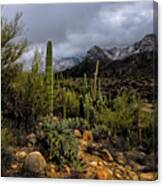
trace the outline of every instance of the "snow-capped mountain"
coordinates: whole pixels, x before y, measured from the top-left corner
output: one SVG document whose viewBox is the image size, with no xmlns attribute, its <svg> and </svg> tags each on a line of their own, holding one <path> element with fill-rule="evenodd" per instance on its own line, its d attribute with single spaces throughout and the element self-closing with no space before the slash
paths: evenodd
<svg viewBox="0 0 163 186">
<path fill-rule="evenodd" d="M 56 72 L 63 71 L 67 69 L 69 69 L 77 65 L 82 62 L 83 58 L 81 56 L 78 56 L 74 57 L 68 57 L 59 59 L 55 61 L 55 64 L 54 69 Z"/>
</svg>

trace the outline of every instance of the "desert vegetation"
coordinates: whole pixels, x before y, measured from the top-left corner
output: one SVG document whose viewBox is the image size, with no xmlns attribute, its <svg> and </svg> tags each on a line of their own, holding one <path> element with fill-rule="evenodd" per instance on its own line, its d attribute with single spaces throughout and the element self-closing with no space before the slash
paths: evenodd
<svg viewBox="0 0 163 186">
<path fill-rule="evenodd" d="M 103 77 L 99 76 L 100 60 L 96 60 L 93 76 L 86 73 L 81 77 L 74 77 L 68 76 L 61 72 L 55 73 L 54 64 L 52 41 L 47 41 L 45 64 L 45 71 L 41 72 L 40 68 L 41 62 L 40 52 L 36 49 L 32 64 L 32 69 L 29 71 L 23 71 L 23 63 L 17 63 L 18 60 L 27 48 L 28 44 L 25 39 L 14 40 L 23 32 L 23 27 L 20 22 L 21 14 L 17 14 L 13 20 L 9 22 L 6 18 L 2 17 L 1 22 L 2 29 L 1 36 L 2 40 L 1 45 L 2 103 L 1 119 L 2 163 L 2 176 L 10 176 L 66 178 L 124 179 L 133 180 L 153 180 L 157 178 L 157 123 L 156 119 L 157 111 L 157 107 L 156 100 L 151 99 L 152 95 L 142 91 L 142 87 L 154 86 L 152 78 L 142 77 L 143 85 L 135 79 L 128 79 L 122 80 L 111 77 Z"/>
</svg>

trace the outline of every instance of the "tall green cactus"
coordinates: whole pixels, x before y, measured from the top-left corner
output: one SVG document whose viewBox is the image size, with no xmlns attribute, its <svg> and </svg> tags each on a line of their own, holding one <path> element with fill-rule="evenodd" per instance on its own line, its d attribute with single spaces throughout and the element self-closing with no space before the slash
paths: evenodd
<svg viewBox="0 0 163 186">
<path fill-rule="evenodd" d="M 32 64 L 32 72 L 36 74 L 38 74 L 40 70 L 41 57 L 39 52 L 37 48 L 35 51 L 34 58 Z"/>
<path fill-rule="evenodd" d="M 89 121 L 90 115 L 90 105 L 91 107 L 89 97 L 87 93 L 85 96 L 84 112 L 84 115 L 86 120 Z"/>
<path fill-rule="evenodd" d="M 101 87 L 101 80 L 99 78 L 98 83 L 98 96 L 99 100 L 103 100 L 102 92 Z"/>
<path fill-rule="evenodd" d="M 84 73 L 84 94 L 86 94 L 88 90 L 88 86 L 87 75 L 88 74 Z"/>
<path fill-rule="evenodd" d="M 94 79 L 93 92 L 93 100 L 96 100 L 97 96 L 97 82 L 99 67 L 99 61 L 97 61 L 96 65 L 96 69 L 94 75 Z"/>
<path fill-rule="evenodd" d="M 46 61 L 46 69 L 45 78 L 46 82 L 47 94 L 47 106 L 48 114 L 52 114 L 53 112 L 53 90 L 54 76 L 53 61 L 53 52 L 52 41 L 48 41 L 47 46 Z"/>
</svg>

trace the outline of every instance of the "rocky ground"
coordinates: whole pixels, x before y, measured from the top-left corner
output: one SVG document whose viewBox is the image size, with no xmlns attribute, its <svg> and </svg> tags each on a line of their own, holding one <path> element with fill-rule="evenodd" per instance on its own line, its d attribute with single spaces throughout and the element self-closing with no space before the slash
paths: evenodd
<svg viewBox="0 0 163 186">
<path fill-rule="evenodd" d="M 24 147 L 13 147 L 11 146 L 7 148 L 3 161 L 6 161 L 5 168 L 5 172 L 2 166 L 2 176 L 11 177 L 38 177 L 61 178 L 77 178 L 92 179 L 115 180 L 153 180 L 157 179 L 157 169 L 154 160 L 153 154 L 149 155 L 134 149 L 130 151 L 126 152 L 110 151 L 101 144 L 94 142 L 92 134 L 90 131 L 86 131 L 82 134 L 78 129 L 74 131 L 76 137 L 79 141 L 80 145 L 79 147 L 78 158 L 83 164 L 83 169 L 79 172 L 72 171 L 67 165 L 64 165 L 62 169 L 58 169 L 58 167 L 52 162 L 48 162 L 42 154 L 38 150 L 34 145 L 37 141 L 36 136 L 34 133 L 29 134 L 25 139 L 27 141 L 27 145 Z"/>
</svg>

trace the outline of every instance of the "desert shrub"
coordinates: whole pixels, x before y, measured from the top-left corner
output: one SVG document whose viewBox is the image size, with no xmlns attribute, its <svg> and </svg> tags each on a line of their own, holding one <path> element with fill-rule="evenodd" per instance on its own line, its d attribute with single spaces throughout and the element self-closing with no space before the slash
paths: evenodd
<svg viewBox="0 0 163 186">
<path fill-rule="evenodd" d="M 7 147 L 10 143 L 10 134 L 8 128 L 1 128 L 1 142 L 2 148 L 3 148 Z"/>
<path fill-rule="evenodd" d="M 152 140 L 154 140 L 153 134 L 154 122 L 154 117 L 151 111 L 151 110 L 146 109 L 146 103 L 143 102 L 138 95 L 135 94 L 135 92 L 127 91 L 125 90 L 118 96 L 114 99 L 112 104 L 112 108 L 110 108 L 102 109 L 101 112 L 96 112 L 96 123 L 95 121 L 93 132 L 95 136 L 100 136 L 106 137 L 110 134 L 113 136 L 121 136 L 126 139 L 128 138 L 131 146 L 135 146 L 139 144 L 140 143 L 144 146 L 148 148 L 151 146 L 148 144 L 152 144 Z M 138 135 L 139 132 L 139 137 Z"/>
<path fill-rule="evenodd" d="M 102 139 L 107 139 L 105 138 L 109 137 L 109 130 L 108 126 L 104 124 L 99 124 L 99 123 L 95 125 L 96 126 L 91 129 L 94 137 L 94 139 L 98 140 L 99 138 Z"/>
<path fill-rule="evenodd" d="M 54 161 L 55 161 L 56 164 L 61 165 L 67 165 L 74 169 L 81 163 L 77 161 L 78 147 L 78 142 L 74 135 L 72 130 L 71 129 L 67 127 L 66 123 L 63 120 L 62 123 L 57 123 L 55 122 L 49 123 L 49 121 L 44 120 L 43 130 L 45 134 L 45 140 L 47 141 L 49 148 L 44 150 L 47 151 L 48 151 L 48 156 L 49 160 Z"/>
<path fill-rule="evenodd" d="M 54 112 L 56 115 L 60 115 L 65 118 L 68 117 L 74 117 L 79 116 L 79 101 L 78 94 L 74 91 L 67 90 L 64 88 L 57 88 L 59 89 L 55 89 L 54 94 Z"/>
<path fill-rule="evenodd" d="M 10 89 L 12 90 L 12 95 L 8 98 L 13 97 L 10 101 L 10 109 L 8 109 L 9 114 L 8 115 L 8 119 L 12 121 L 13 124 L 12 127 L 22 128 L 27 130 L 31 128 L 36 122 L 38 118 L 47 114 L 47 107 L 45 93 L 44 78 L 43 74 L 40 74 L 36 68 L 35 69 L 33 68 L 38 66 L 34 65 L 32 70 L 33 71 L 29 72 L 20 71 L 16 78 L 14 79 L 10 85 Z M 35 63 L 35 60 L 32 62 Z"/>
<path fill-rule="evenodd" d="M 94 122 L 95 116 L 95 108 L 93 104 L 93 100 L 89 94 L 86 94 L 84 97 L 84 105 L 83 103 L 84 109 L 84 117 L 87 121 L 91 123 Z"/>
<path fill-rule="evenodd" d="M 9 21 L 8 19 L 3 16 L 1 18 L 1 77 L 2 103 L 2 108 L 3 120 L 5 120 L 12 117 L 12 113 L 13 107 L 12 107 L 15 94 L 10 86 L 17 76 L 22 69 L 22 65 L 15 62 L 20 59 L 21 55 L 25 52 L 27 45 L 27 41 L 21 37 L 17 40 L 17 37 L 22 36 L 23 28 L 22 21 L 21 23 L 21 18 L 22 14 L 18 13 L 17 13 L 13 19 Z M 9 123 L 11 122 L 7 122 L 5 123 Z"/>
<path fill-rule="evenodd" d="M 65 126 L 73 130 L 76 129 L 78 129 L 83 132 L 85 130 L 89 130 L 91 126 L 90 125 L 88 121 L 86 119 L 78 117 L 74 117 L 76 118 L 72 118 L 64 119 L 62 122 Z"/>
<path fill-rule="evenodd" d="M 154 117 L 156 116 L 156 113 L 152 112 L 142 112 L 141 115 L 142 113 L 141 120 L 142 118 L 141 122 L 142 126 L 141 124 L 142 136 L 142 143 L 145 148 L 147 151 L 147 153 L 151 153 L 154 150 L 155 151 L 159 150 L 157 148 L 158 140 L 157 138 L 158 134 L 157 127 L 157 123 Z"/>
<path fill-rule="evenodd" d="M 79 112 L 79 100 L 78 95 L 73 91 L 68 91 L 70 90 L 66 91 L 65 90 L 64 97 L 64 102 L 66 109 L 67 117 L 71 117 L 78 116 Z"/>
</svg>

